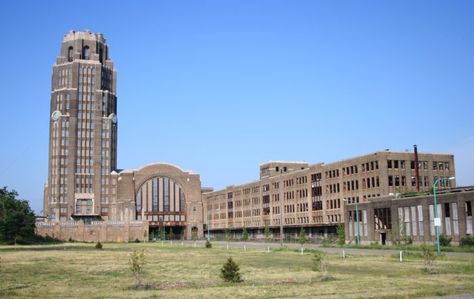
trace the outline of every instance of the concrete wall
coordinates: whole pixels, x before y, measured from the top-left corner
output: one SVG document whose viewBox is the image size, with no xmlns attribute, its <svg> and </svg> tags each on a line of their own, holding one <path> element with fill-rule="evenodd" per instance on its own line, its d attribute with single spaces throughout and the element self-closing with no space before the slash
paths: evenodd
<svg viewBox="0 0 474 299">
<path fill-rule="evenodd" d="M 43 236 L 48 236 L 65 241 L 70 240 L 88 242 L 95 242 L 99 241 L 104 242 L 124 242 L 133 241 L 137 239 L 141 241 L 148 241 L 148 223 L 139 221 L 129 222 L 107 221 L 101 221 L 93 222 L 90 224 L 85 224 L 82 222 L 77 222 L 69 221 L 71 222 L 38 223 L 36 227 L 36 234 Z"/>
</svg>

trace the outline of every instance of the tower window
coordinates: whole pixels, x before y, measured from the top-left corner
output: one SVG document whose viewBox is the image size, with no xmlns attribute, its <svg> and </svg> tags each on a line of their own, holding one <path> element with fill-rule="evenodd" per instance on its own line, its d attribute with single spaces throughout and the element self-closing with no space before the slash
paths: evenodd
<svg viewBox="0 0 474 299">
<path fill-rule="evenodd" d="M 69 47 L 68 52 L 68 61 L 71 62 L 73 61 L 73 47 Z"/>
<path fill-rule="evenodd" d="M 82 53 L 82 57 L 84 60 L 88 60 L 90 55 L 90 50 L 88 46 L 84 46 L 86 47 L 83 47 Z"/>
</svg>

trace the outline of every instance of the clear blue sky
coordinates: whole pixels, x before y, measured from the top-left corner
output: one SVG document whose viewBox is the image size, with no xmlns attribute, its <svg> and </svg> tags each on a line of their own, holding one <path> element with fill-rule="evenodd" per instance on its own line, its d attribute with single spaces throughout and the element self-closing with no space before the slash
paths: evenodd
<svg viewBox="0 0 474 299">
<path fill-rule="evenodd" d="M 52 66 L 58 54 L 63 35 L 72 29 L 103 32 L 110 46 L 110 55 L 118 72 L 119 128 L 118 168 L 136 168 L 151 162 L 165 161 L 201 174 L 202 185 L 220 189 L 231 184 L 241 184 L 258 178 L 258 164 L 268 160 L 304 160 L 310 163 L 331 162 L 388 148 L 403 151 L 417 143 L 421 152 L 454 153 L 456 158 L 457 181 L 459 185 L 474 184 L 474 1 L 253 1 L 109 1 L 76 2 L 66 1 L 4 1 L 0 2 L 1 110 L 0 185 L 16 189 L 21 197 L 29 200 L 36 211 L 41 211 L 43 185 L 47 178 L 48 133 L 51 77 Z"/>
</svg>

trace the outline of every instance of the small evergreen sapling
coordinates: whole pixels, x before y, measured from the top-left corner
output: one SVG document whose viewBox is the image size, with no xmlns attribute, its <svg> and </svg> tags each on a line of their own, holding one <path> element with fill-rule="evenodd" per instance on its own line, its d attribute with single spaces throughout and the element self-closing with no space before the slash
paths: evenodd
<svg viewBox="0 0 474 299">
<path fill-rule="evenodd" d="M 229 257 L 226 262 L 221 269 L 221 275 L 220 275 L 223 280 L 227 282 L 241 282 L 242 280 L 241 276 L 239 272 L 240 270 L 239 266 L 235 263 L 231 257 Z"/>
<path fill-rule="evenodd" d="M 103 248 L 103 246 L 99 240 L 95 245 L 95 249 L 100 250 L 104 249 Z"/>
</svg>

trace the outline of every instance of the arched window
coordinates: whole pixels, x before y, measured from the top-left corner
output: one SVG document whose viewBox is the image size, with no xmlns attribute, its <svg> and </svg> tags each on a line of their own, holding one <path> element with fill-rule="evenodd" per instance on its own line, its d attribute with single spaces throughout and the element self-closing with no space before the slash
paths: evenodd
<svg viewBox="0 0 474 299">
<path fill-rule="evenodd" d="M 68 61 L 71 62 L 73 61 L 73 47 L 69 47 L 68 52 Z"/>
<path fill-rule="evenodd" d="M 137 220 L 146 220 L 157 223 L 162 221 L 169 222 L 174 222 L 177 224 L 182 224 L 185 222 L 186 212 L 185 194 L 183 189 L 180 184 L 168 177 L 161 177 L 157 176 L 149 179 L 141 185 L 136 194 L 136 200 L 135 204 Z"/>
<path fill-rule="evenodd" d="M 86 47 L 83 47 L 82 54 L 82 59 L 88 60 L 90 55 L 90 50 L 88 46 L 84 46 Z"/>
</svg>

